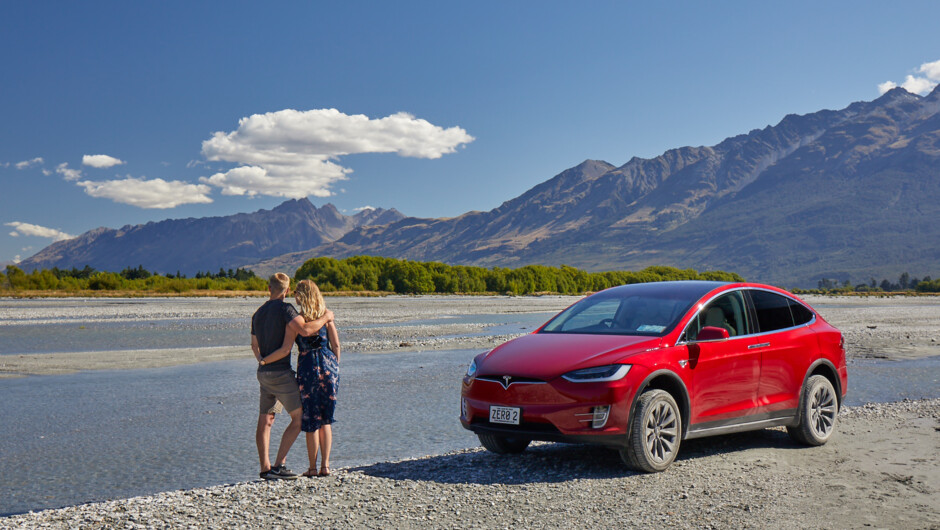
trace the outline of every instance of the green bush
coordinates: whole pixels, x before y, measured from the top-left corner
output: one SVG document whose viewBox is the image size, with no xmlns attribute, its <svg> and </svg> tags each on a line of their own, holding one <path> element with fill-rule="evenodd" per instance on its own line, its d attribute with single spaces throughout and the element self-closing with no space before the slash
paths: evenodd
<svg viewBox="0 0 940 530">
<path fill-rule="evenodd" d="M 118 274 L 103 272 L 97 272 L 88 281 L 88 288 L 92 290 L 116 290 L 121 288 L 121 278 Z"/>
<path fill-rule="evenodd" d="M 744 281 L 738 274 L 721 271 L 709 271 L 701 273 L 694 270 L 660 266 L 647 268 L 642 271 L 615 271 L 591 273 L 569 266 L 551 267 L 540 265 L 530 265 L 515 269 L 495 267 L 491 269 L 467 266 L 453 266 L 437 262 L 421 262 L 369 256 L 356 256 L 339 260 L 327 257 L 313 258 L 304 263 L 295 273 L 295 280 L 311 279 L 317 283 L 322 291 L 379 290 L 407 294 L 440 293 L 477 293 L 490 292 L 520 294 L 544 292 L 574 294 L 602 290 L 613 286 L 631 283 L 672 280 L 699 280 Z"/>
</svg>

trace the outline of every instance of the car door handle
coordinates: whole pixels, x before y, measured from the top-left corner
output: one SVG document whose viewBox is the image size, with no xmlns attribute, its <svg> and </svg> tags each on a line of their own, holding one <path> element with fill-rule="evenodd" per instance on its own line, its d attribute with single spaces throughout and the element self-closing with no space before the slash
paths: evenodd
<svg viewBox="0 0 940 530">
<path fill-rule="evenodd" d="M 770 342 L 763 342 L 765 343 L 761 343 L 750 345 L 749 344 L 748 349 L 757 349 L 765 347 L 770 346 Z"/>
</svg>

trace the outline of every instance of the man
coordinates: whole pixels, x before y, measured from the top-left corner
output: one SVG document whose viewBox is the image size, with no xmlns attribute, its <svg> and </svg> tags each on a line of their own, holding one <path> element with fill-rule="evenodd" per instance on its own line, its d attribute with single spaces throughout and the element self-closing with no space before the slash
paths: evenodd
<svg viewBox="0 0 940 530">
<path fill-rule="evenodd" d="M 289 449 L 301 431 L 302 407 L 296 378 L 290 363 L 290 354 L 283 358 L 269 363 L 259 364 L 257 375 L 260 386 L 260 408 L 256 436 L 256 440 L 261 468 L 260 477 L 266 480 L 299 478 L 287 468 L 285 462 Z M 290 338 L 298 335 L 309 336 L 316 333 L 324 325 L 333 319 L 333 313 L 329 310 L 320 318 L 304 326 L 305 321 L 291 304 L 284 301 L 290 287 L 290 279 L 286 274 L 278 273 L 269 278 L 270 299 L 253 314 L 251 326 L 251 347 L 259 363 L 265 357 L 281 347 L 288 332 Z M 272 467 L 269 457 L 270 433 L 276 414 L 283 408 L 287 410 L 291 420 L 282 436 L 275 461 Z"/>
</svg>

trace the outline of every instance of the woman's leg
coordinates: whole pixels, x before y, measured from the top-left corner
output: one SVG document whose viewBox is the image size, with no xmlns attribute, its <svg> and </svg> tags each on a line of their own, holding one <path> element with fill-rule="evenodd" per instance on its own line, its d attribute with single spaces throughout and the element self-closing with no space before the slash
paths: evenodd
<svg viewBox="0 0 940 530">
<path fill-rule="evenodd" d="M 325 424 L 319 430 L 319 438 L 321 458 L 321 470 L 324 468 L 329 469 L 329 462 L 332 440 L 331 424 Z"/>
<path fill-rule="evenodd" d="M 319 434 L 322 428 L 319 430 L 305 433 L 309 464 L 308 472 L 316 469 L 317 456 L 319 443 Z"/>
</svg>

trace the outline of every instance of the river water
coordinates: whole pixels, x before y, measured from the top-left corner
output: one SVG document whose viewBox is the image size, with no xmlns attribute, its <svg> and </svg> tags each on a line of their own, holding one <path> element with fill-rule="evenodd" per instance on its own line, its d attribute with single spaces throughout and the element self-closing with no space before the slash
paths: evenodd
<svg viewBox="0 0 940 530">
<path fill-rule="evenodd" d="M 0 379 L 0 402 L 4 405 L 3 428 L 0 432 L 0 515 L 101 500 L 256 479 L 258 463 L 254 440 L 257 404 L 256 362 L 248 359 L 153 369 L 81 372 L 76 374 Z M 348 467 L 478 446 L 476 438 L 460 426 L 458 400 L 460 380 L 470 359 L 481 349 L 375 354 L 343 353 L 342 384 L 334 433 L 333 467 Z M 172 348 L 209 336 L 219 345 L 245 343 L 245 318 L 260 302 L 251 299 L 233 308 L 231 301 L 186 301 L 196 309 L 186 325 L 194 331 L 189 333 L 148 312 L 146 301 L 139 307 L 146 317 L 127 320 L 100 318 L 101 310 L 83 313 L 71 322 L 48 322 L 26 311 L 14 325 L 0 326 L 0 355 L 55 351 L 91 351 L 104 348 Z M 850 363 L 849 405 L 909 398 L 940 397 L 940 356 L 911 361 L 858 360 Z M 500 325 L 487 330 L 495 334 L 528 329 L 547 318 L 544 313 L 487 314 L 462 315 L 455 320 Z M 306 468 L 306 451 L 301 437 L 288 456 L 288 465 L 298 472 Z M 279 415 L 272 438 L 272 452 L 288 419 Z M 208 316 L 199 312 L 207 304 L 225 305 L 225 312 Z M 129 306 L 116 308 L 116 314 L 126 312 Z"/>
</svg>

